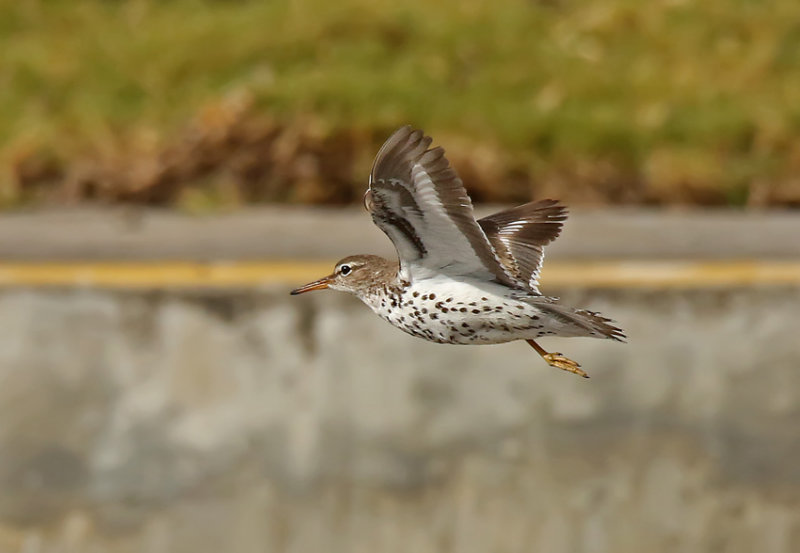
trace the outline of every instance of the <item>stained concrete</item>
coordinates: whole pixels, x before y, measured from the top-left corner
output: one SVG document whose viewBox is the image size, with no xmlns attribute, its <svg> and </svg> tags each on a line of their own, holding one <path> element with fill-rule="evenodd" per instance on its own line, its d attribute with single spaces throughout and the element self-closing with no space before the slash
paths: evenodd
<svg viewBox="0 0 800 553">
<path fill-rule="evenodd" d="M 582 362 L 593 378 L 586 380 L 547 367 L 525 343 L 476 347 L 431 345 L 392 329 L 351 298 L 330 292 L 290 298 L 286 290 L 203 292 L 5 289 L 0 299 L 0 551 L 173 553 L 232 552 L 430 553 L 545 552 L 623 553 L 708 551 L 790 553 L 800 550 L 800 288 L 751 288 L 708 291 L 563 290 L 562 300 L 613 315 L 629 333 L 628 345 L 585 339 L 552 339 L 542 343 Z"/>
<path fill-rule="evenodd" d="M 229 213 L 192 215 L 161 210 L 109 208 L 18 212 L 0 216 L 0 260 L 161 260 L 165 259 L 232 260 L 273 258 L 336 259 L 355 253 L 394 255 L 391 243 L 372 223 L 367 213 L 359 207 L 337 208 L 259 207 Z M 619 259 L 800 259 L 800 211 L 788 211 L 675 210 L 669 211 L 618 208 L 597 210 L 575 208 L 571 213 L 561 238 L 548 247 L 547 258 L 576 259 L 614 258 Z M 503 207 L 478 206 L 478 215 L 485 215 Z"/>
</svg>

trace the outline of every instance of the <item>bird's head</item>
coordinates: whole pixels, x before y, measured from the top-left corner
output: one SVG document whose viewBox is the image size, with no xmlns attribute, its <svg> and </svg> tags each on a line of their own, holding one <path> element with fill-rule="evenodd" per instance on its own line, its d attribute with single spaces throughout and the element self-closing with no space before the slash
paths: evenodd
<svg viewBox="0 0 800 553">
<path fill-rule="evenodd" d="M 392 275 L 386 271 L 391 271 L 392 265 L 389 261 L 377 256 L 369 255 L 357 255 L 347 257 L 336 263 L 333 273 L 291 291 L 292 296 L 313 290 L 328 289 L 348 292 L 360 296 L 366 293 L 377 285 L 380 285 L 387 276 Z"/>
</svg>

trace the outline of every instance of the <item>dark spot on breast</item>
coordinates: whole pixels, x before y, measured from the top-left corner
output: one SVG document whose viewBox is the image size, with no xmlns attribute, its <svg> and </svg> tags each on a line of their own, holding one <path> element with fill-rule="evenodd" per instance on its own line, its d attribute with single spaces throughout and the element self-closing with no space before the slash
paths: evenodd
<svg viewBox="0 0 800 553">
<path fill-rule="evenodd" d="M 419 293 L 418 291 L 414 291 L 413 293 L 413 297 L 419 297 Z"/>
<path fill-rule="evenodd" d="M 432 313 L 429 315 L 430 319 L 434 320 L 438 319 L 438 315 L 436 313 Z"/>
<path fill-rule="evenodd" d="M 473 309 L 472 312 L 474 314 L 478 314 L 482 311 L 479 309 Z"/>
<path fill-rule="evenodd" d="M 445 307 L 442 307 L 441 310 L 444 314 L 445 313 L 449 312 L 449 309 Z"/>
<path fill-rule="evenodd" d="M 486 297 L 481 297 L 481 300 L 484 301 L 488 301 L 488 298 Z"/>
<path fill-rule="evenodd" d="M 539 320 L 539 316 L 535 315 L 533 315 L 532 318 L 532 320 Z"/>
<path fill-rule="evenodd" d="M 421 299 L 423 300 L 427 300 L 428 299 L 428 295 L 426 294 L 427 295 L 423 295 Z"/>
<path fill-rule="evenodd" d="M 492 308 L 489 306 L 484 306 L 483 309 L 484 312 L 488 312 L 492 311 Z"/>
<path fill-rule="evenodd" d="M 475 302 L 471 302 L 467 305 L 472 306 L 473 306 L 473 307 L 477 305 L 477 303 Z"/>
<path fill-rule="evenodd" d="M 433 300 L 436 298 L 435 294 L 433 293 L 432 292 L 429 296 L 430 299 Z"/>
<path fill-rule="evenodd" d="M 448 297 L 445 301 L 448 303 L 453 301 L 453 299 L 451 296 L 449 299 Z"/>
<path fill-rule="evenodd" d="M 522 305 L 517 305 L 516 308 L 519 309 L 524 309 L 524 306 Z"/>
<path fill-rule="evenodd" d="M 422 310 L 421 310 L 423 314 L 427 314 L 428 312 L 427 308 L 422 308 Z"/>
<path fill-rule="evenodd" d="M 467 312 L 467 309 L 464 307 L 460 308 L 459 311 L 463 313 Z"/>
</svg>

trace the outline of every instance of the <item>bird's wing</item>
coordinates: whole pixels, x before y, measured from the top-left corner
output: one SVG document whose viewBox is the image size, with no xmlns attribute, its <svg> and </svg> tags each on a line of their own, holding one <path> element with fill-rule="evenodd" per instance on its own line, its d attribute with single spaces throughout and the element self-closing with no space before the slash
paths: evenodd
<svg viewBox="0 0 800 553">
<path fill-rule="evenodd" d="M 520 286 L 539 295 L 538 282 L 544 255 L 544 246 L 557 238 L 567 217 L 567 209 L 556 201 L 547 199 L 529 203 L 479 219 L 478 223 L 490 241 L 506 270 Z"/>
<path fill-rule="evenodd" d="M 378 153 L 371 172 L 369 188 L 365 196 L 365 204 L 377 226 L 387 234 L 396 247 L 400 261 L 401 275 L 407 278 L 425 278 L 439 273 L 454 276 L 471 276 L 497 281 L 513 286 L 514 282 L 497 257 L 484 232 L 474 218 L 472 205 L 460 179 L 447 160 L 441 147 L 429 149 L 431 138 L 407 126 L 396 131 L 384 144 Z"/>
</svg>

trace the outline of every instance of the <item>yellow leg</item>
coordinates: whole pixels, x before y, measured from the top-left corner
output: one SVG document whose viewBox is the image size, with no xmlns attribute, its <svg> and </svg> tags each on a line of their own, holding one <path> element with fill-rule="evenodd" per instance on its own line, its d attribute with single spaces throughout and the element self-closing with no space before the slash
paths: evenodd
<svg viewBox="0 0 800 553">
<path fill-rule="evenodd" d="M 560 353 L 549 353 L 540 346 L 533 340 L 526 340 L 548 364 L 554 367 L 576 374 L 585 378 L 589 378 L 588 374 L 580 368 L 580 364 L 570 359 L 565 357 Z"/>
</svg>

